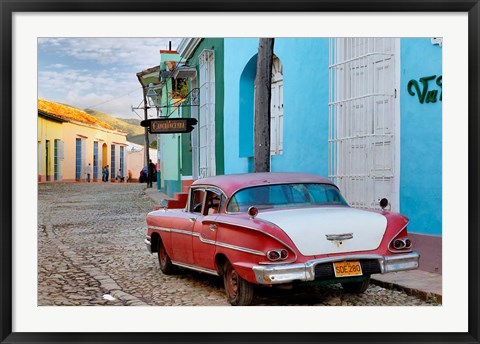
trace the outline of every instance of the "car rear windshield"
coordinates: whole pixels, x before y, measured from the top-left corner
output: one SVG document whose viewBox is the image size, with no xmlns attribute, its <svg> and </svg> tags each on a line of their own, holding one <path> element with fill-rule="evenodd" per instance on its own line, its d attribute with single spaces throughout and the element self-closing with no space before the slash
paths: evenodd
<svg viewBox="0 0 480 344">
<path fill-rule="evenodd" d="M 335 185 L 326 184 L 306 183 L 292 183 L 288 184 L 270 185 L 259 186 L 243 189 L 233 195 L 227 207 L 227 212 L 246 212 L 251 205 L 261 209 L 313 206 L 332 205 L 349 206 L 344 199 Z"/>
</svg>

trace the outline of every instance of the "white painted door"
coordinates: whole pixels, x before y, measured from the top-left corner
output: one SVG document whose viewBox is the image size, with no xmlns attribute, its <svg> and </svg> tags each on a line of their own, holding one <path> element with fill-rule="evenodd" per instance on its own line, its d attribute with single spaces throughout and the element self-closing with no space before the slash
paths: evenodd
<svg viewBox="0 0 480 344">
<path fill-rule="evenodd" d="M 191 134 L 192 156 L 192 178 L 195 180 L 199 178 L 199 158 L 198 160 L 199 152 L 199 139 L 198 141 L 199 131 L 198 126 L 195 126 Z M 192 101 L 191 114 L 192 118 L 199 120 L 199 106 L 198 92 L 194 91 L 196 95 L 192 94 L 192 98 L 195 97 Z M 196 74 L 191 80 L 192 90 L 195 90 L 197 87 L 197 79 Z"/>
<path fill-rule="evenodd" d="M 199 77 L 200 89 L 199 129 L 199 178 L 213 176 L 216 174 L 215 152 L 215 85 L 214 62 L 214 52 L 211 50 L 204 50 L 199 56 L 200 73 Z"/>
<path fill-rule="evenodd" d="M 385 197 L 390 201 L 392 210 L 399 211 L 399 203 L 398 189 L 399 181 L 399 138 L 396 132 L 399 127 L 399 116 L 397 92 L 398 86 L 398 39 L 386 38 L 341 38 L 330 40 L 330 68 L 329 133 L 329 176 L 340 188 L 346 199 L 352 206 L 360 208 L 379 208 L 378 203 L 380 199 Z"/>
</svg>

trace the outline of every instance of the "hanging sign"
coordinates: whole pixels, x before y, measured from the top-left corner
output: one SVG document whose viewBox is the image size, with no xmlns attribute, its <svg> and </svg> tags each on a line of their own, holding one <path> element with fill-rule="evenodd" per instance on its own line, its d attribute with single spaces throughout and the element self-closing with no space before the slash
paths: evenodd
<svg viewBox="0 0 480 344">
<path fill-rule="evenodd" d="M 159 119 L 150 119 L 141 121 L 141 126 L 148 127 L 148 131 L 152 134 L 182 133 L 186 133 L 191 132 L 194 128 L 193 126 L 197 124 L 197 120 L 193 118 L 175 118 L 171 119 L 161 118 Z"/>
</svg>

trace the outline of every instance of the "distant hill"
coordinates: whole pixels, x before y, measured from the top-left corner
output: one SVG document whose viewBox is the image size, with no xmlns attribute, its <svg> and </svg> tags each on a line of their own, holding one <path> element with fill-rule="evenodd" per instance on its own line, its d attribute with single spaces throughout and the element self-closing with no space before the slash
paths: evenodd
<svg viewBox="0 0 480 344">
<path fill-rule="evenodd" d="M 132 124 L 130 125 L 140 126 L 140 124 L 141 120 L 139 119 L 133 118 L 130 118 L 126 119 L 120 119 L 127 123 Z M 118 117 L 117 119 L 119 119 Z"/>
<path fill-rule="evenodd" d="M 98 111 L 90 109 L 85 109 L 84 111 L 93 116 L 99 120 L 104 122 L 120 130 L 127 132 L 127 140 L 137 144 L 144 145 L 144 128 L 140 126 L 140 119 L 133 118 L 127 119 L 122 119 L 114 117 L 103 112 Z M 156 135 L 149 135 L 149 139 L 150 143 L 157 140 Z"/>
</svg>

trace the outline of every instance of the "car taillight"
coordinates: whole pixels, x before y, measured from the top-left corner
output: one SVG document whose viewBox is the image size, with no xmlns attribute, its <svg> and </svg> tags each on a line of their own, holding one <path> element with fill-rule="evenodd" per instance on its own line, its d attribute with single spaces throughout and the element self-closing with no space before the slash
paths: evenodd
<svg viewBox="0 0 480 344">
<path fill-rule="evenodd" d="M 394 253 L 411 251 L 412 246 L 412 242 L 408 237 L 407 229 L 406 227 L 392 239 L 389 245 L 389 250 Z"/>
<path fill-rule="evenodd" d="M 393 242 L 393 247 L 398 250 L 405 249 L 405 248 L 407 249 L 411 247 L 411 241 L 408 239 L 395 239 Z"/>
<path fill-rule="evenodd" d="M 273 250 L 269 250 L 266 255 L 267 258 L 271 261 L 275 261 L 284 260 L 288 258 L 288 251 L 285 249 L 277 249 Z"/>
</svg>

